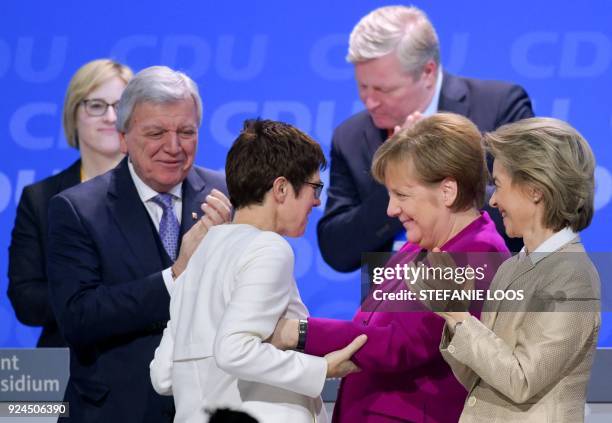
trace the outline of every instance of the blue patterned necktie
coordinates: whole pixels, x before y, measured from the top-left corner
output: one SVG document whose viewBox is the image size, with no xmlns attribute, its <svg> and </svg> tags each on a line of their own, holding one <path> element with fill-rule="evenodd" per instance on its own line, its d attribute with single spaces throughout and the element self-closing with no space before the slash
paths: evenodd
<svg viewBox="0 0 612 423">
<path fill-rule="evenodd" d="M 174 212 L 172 194 L 162 193 L 154 197 L 152 200 L 162 208 L 163 212 L 159 226 L 159 234 L 163 245 L 170 258 L 175 261 L 177 257 L 178 239 L 179 239 L 180 227 L 179 223 Z"/>
</svg>

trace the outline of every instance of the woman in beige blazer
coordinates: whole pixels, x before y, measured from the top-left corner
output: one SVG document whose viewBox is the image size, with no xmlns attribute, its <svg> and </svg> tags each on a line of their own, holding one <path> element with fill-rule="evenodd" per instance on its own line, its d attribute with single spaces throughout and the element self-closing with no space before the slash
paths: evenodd
<svg viewBox="0 0 612 423">
<path fill-rule="evenodd" d="M 500 210 L 506 231 L 510 236 L 523 238 L 525 247 L 520 253 L 504 262 L 496 274 L 489 291 L 523 292 L 523 301 L 499 300 L 486 303 L 480 321 L 466 312 L 438 312 L 446 321 L 440 348 L 443 356 L 469 393 L 459 422 L 583 422 L 586 392 L 600 325 L 599 304 L 599 276 L 581 244 L 578 232 L 587 227 L 592 219 L 594 192 L 594 157 L 586 141 L 569 125 L 556 119 L 533 118 L 506 125 L 485 136 L 485 143 L 494 158 L 493 175 L 496 190 L 489 203 Z"/>
</svg>

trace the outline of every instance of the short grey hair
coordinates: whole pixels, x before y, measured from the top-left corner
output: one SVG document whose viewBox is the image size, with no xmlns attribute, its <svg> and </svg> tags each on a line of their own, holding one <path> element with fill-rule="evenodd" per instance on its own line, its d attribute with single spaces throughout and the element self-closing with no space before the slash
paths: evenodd
<svg viewBox="0 0 612 423">
<path fill-rule="evenodd" d="M 492 132 L 484 134 L 484 144 L 495 160 L 500 162 L 510 175 L 512 183 L 521 186 L 529 186 L 542 192 L 542 200 L 545 206 L 545 211 L 542 224 L 556 232 L 568 226 L 577 233 L 590 225 L 594 211 L 594 178 L 595 160 L 589 144 L 574 128 L 565 122 L 552 118 L 529 118 L 505 125 Z"/>
<path fill-rule="evenodd" d="M 196 105 L 198 122 L 198 127 L 201 123 L 202 117 L 202 103 L 197 84 L 183 72 L 173 70 L 165 66 L 153 66 L 144 69 L 136 74 L 129 82 L 123 92 L 117 108 L 117 114 L 116 127 L 118 131 L 124 133 L 128 131 L 133 110 L 137 104 L 147 102 L 159 104 L 176 102 L 191 97 Z"/>
<path fill-rule="evenodd" d="M 404 70 L 415 77 L 419 76 L 427 62 L 433 60 L 438 66 L 440 62 L 440 51 L 438 37 L 435 29 L 424 12 L 413 6 L 387 6 L 376 9 L 362 18 L 354 28 L 350 35 L 347 61 L 353 64 L 382 57 L 390 53 L 395 52 Z"/>
</svg>

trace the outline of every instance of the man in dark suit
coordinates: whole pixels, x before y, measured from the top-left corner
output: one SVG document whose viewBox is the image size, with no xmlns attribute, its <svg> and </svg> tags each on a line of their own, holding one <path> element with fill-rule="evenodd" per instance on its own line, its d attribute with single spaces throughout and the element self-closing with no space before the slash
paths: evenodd
<svg viewBox="0 0 612 423">
<path fill-rule="evenodd" d="M 491 131 L 503 124 L 533 116 L 530 100 L 525 91 L 517 85 L 458 77 L 441 70 L 438 39 L 435 30 L 425 14 L 415 7 L 389 6 L 377 9 L 361 19 L 351 33 L 347 60 L 353 63 L 360 97 L 367 110 L 354 115 L 338 126 L 334 132 L 331 152 L 330 185 L 324 214 L 317 226 L 319 247 L 326 262 L 338 271 L 353 271 L 359 267 L 362 252 L 389 251 L 406 240 L 400 221 L 387 216 L 388 195 L 384 186 L 375 182 L 369 173 L 374 152 L 394 131 L 411 124 L 422 116 L 444 111 L 460 114 L 469 118 L 483 131 Z M 519 251 L 522 245 L 521 239 L 509 239 L 505 234 L 499 212 L 488 210 L 512 251 Z"/>
<path fill-rule="evenodd" d="M 154 392 L 149 377 L 149 365 L 169 316 L 169 301 L 175 280 L 184 269 L 189 258 L 210 226 L 228 221 L 231 213 L 223 176 L 216 172 L 193 166 L 197 143 L 202 108 L 197 86 L 188 76 L 165 67 L 152 67 L 141 71 L 130 81 L 122 95 L 117 112 L 117 124 L 123 152 L 129 156 L 110 172 L 67 190 L 52 198 L 49 207 L 49 246 L 48 269 L 51 303 L 61 331 L 70 346 L 71 368 L 65 398 L 70 404 L 70 420 L 77 422 L 171 422 L 174 414 L 173 398 L 163 398 Z M 205 216 L 199 218 L 201 205 Z"/>
</svg>

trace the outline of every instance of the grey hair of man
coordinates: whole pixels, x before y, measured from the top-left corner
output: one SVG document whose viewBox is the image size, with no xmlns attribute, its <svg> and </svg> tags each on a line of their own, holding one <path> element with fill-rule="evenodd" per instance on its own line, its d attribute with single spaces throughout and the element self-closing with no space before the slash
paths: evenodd
<svg viewBox="0 0 612 423">
<path fill-rule="evenodd" d="M 362 18 L 350 33 L 348 54 L 346 60 L 352 64 L 382 57 L 390 53 L 395 52 L 404 70 L 418 80 L 426 64 L 432 59 L 439 67 L 440 61 L 440 51 L 438 37 L 435 29 L 424 12 L 413 6 L 387 6 L 376 9 Z"/>
<path fill-rule="evenodd" d="M 130 80 L 122 94 L 117 109 L 116 129 L 123 134 L 129 130 L 130 120 L 134 109 L 138 103 L 146 103 L 163 104 L 177 102 L 188 98 L 192 98 L 197 109 L 198 127 L 201 123 L 202 117 L 202 103 L 197 84 L 183 72 L 177 71 L 165 66 L 154 66 L 143 69 Z"/>
</svg>

